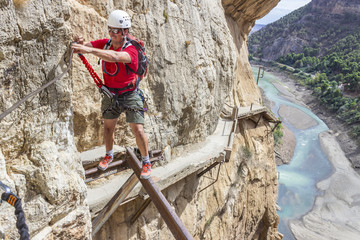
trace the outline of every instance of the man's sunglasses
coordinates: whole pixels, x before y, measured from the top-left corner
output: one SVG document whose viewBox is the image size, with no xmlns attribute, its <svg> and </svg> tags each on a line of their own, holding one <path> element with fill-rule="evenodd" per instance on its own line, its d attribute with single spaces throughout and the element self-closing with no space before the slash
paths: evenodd
<svg viewBox="0 0 360 240">
<path fill-rule="evenodd" d="M 122 28 L 118 29 L 120 28 L 114 28 L 108 27 L 108 31 L 114 33 L 114 34 L 118 34 L 124 32 L 125 32 L 126 29 L 120 29 Z"/>
</svg>

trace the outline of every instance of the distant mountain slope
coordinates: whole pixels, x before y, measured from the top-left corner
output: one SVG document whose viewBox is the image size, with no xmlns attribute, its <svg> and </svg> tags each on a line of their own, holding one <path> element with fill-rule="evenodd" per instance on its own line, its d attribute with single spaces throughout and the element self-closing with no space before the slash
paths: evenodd
<svg viewBox="0 0 360 240">
<path fill-rule="evenodd" d="M 305 47 L 311 48 L 314 56 L 321 56 L 327 54 L 330 48 L 340 40 L 356 31 L 360 25 L 360 1 L 356 0 L 313 0 L 312 2 L 301 8 L 291 13 L 277 21 L 265 27 L 251 35 L 249 39 L 249 48 L 250 54 L 266 59 L 273 60 L 277 59 L 281 56 L 291 53 L 301 53 Z"/>
<path fill-rule="evenodd" d="M 248 34 L 250 35 L 258 31 L 267 25 L 265 24 L 255 24 L 250 33 Z"/>
</svg>

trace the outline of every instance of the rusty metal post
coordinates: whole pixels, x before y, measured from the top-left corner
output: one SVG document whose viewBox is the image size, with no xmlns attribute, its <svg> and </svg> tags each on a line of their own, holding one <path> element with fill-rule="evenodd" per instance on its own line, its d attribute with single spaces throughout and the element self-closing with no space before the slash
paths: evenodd
<svg viewBox="0 0 360 240">
<path fill-rule="evenodd" d="M 232 116 L 233 120 L 233 124 L 232 128 L 228 141 L 227 147 L 232 148 L 234 136 L 236 133 L 238 122 L 238 113 L 239 109 L 238 107 L 234 107 L 233 109 Z"/>
<path fill-rule="evenodd" d="M 276 124 L 271 131 L 271 132 L 275 132 L 274 131 L 281 122 L 281 121 L 277 122 L 276 123 Z"/>
<path fill-rule="evenodd" d="M 262 78 L 264 75 L 264 67 L 260 66 L 258 70 L 257 83 L 258 86 L 259 78 Z M 263 70 L 262 73 L 261 77 L 260 75 L 261 69 Z"/>
<path fill-rule="evenodd" d="M 131 167 L 134 171 L 146 191 L 161 215 L 174 237 L 178 240 L 193 239 L 193 238 L 187 230 L 182 222 L 164 196 L 161 192 L 156 186 L 153 182 L 151 178 L 147 179 L 140 179 L 141 167 L 140 163 L 136 156 L 131 148 L 126 147 L 127 153 L 132 157 L 128 162 Z"/>
<path fill-rule="evenodd" d="M 149 198 L 147 199 L 146 199 L 139 209 L 136 212 L 132 217 L 130 221 L 130 224 L 133 225 L 138 218 L 142 213 L 148 206 L 151 202 L 151 199 Z"/>
<path fill-rule="evenodd" d="M 212 183 L 200 190 L 199 189 L 199 193 L 211 186 L 217 182 L 218 180 L 221 167 L 224 162 L 225 161 L 220 161 L 222 162 L 216 162 L 216 164 L 215 166 L 214 164 L 204 171 L 208 170 L 207 171 L 211 170 L 209 168 L 212 167 L 214 167 L 219 164 L 220 164 L 218 170 L 216 179 L 212 179 L 214 180 Z M 205 174 L 203 170 L 202 175 Z M 198 176 L 199 178 L 200 173 Z"/>
<path fill-rule="evenodd" d="M 263 113 L 260 113 L 260 115 L 255 125 L 255 129 L 257 127 L 260 121 L 263 116 Z"/>
</svg>

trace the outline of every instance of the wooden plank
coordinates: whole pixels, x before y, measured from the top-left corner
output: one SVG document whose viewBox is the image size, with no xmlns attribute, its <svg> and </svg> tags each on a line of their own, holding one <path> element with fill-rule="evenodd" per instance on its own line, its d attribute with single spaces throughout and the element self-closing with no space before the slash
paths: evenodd
<svg viewBox="0 0 360 240">
<path fill-rule="evenodd" d="M 99 172 L 89 175 L 86 176 L 85 183 L 90 183 L 90 182 L 98 180 L 102 178 L 107 177 L 111 175 L 116 174 L 125 170 L 127 169 L 121 166 L 119 166 L 113 169 L 107 170 L 103 172 Z"/>
<path fill-rule="evenodd" d="M 118 160 L 111 162 L 108 167 L 108 169 L 110 169 L 121 165 L 126 161 L 124 160 Z M 85 170 L 85 175 L 88 175 L 93 174 L 99 171 L 98 166 L 96 166 L 96 167 Z"/>
<path fill-rule="evenodd" d="M 110 175 L 118 173 L 127 169 L 130 167 L 126 164 L 126 160 L 117 160 L 117 161 L 110 163 L 109 167 L 104 171 L 100 170 L 96 167 L 85 170 L 85 178 L 86 176 L 85 183 L 87 183 L 97 180 L 104 177 L 110 176 Z M 156 163 L 156 162 L 164 159 L 164 158 L 161 154 L 160 156 L 150 157 L 150 161 L 152 164 Z"/>
</svg>

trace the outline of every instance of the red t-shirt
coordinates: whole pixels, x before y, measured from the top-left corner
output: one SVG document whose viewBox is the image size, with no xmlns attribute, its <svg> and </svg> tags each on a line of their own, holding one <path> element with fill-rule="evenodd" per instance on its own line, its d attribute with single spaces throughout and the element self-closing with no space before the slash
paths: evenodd
<svg viewBox="0 0 360 240">
<path fill-rule="evenodd" d="M 104 81 L 106 86 L 110 88 L 122 88 L 127 86 L 136 78 L 136 74 L 130 71 L 127 72 L 126 68 L 124 63 L 118 62 L 115 63 L 111 62 L 107 62 L 103 60 L 103 75 Z M 138 53 L 135 47 L 130 44 L 130 45 L 126 47 L 123 51 L 129 54 L 131 58 L 131 63 L 126 64 L 136 73 L 138 66 Z M 101 39 L 99 40 L 91 41 L 92 46 L 95 48 L 104 49 L 105 46 L 109 39 Z M 114 50 L 112 44 L 108 50 Z M 114 51 L 120 52 L 121 48 Z M 125 91 L 130 91 L 134 89 L 125 90 Z M 124 92 L 123 90 L 119 93 Z"/>
</svg>

